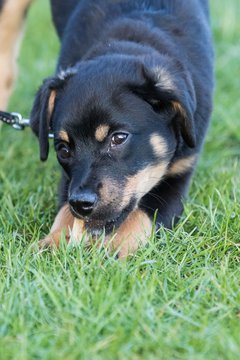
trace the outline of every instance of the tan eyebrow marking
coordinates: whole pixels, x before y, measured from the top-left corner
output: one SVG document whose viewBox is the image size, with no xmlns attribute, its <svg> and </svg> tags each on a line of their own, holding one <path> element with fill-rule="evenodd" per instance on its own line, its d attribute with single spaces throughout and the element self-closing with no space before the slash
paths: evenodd
<svg viewBox="0 0 240 360">
<path fill-rule="evenodd" d="M 194 165 L 197 158 L 197 156 L 195 155 L 191 155 L 191 156 L 184 158 L 178 160 L 172 164 L 168 170 L 167 175 L 173 176 L 176 175 L 180 175 L 186 172 L 191 169 Z"/>
<path fill-rule="evenodd" d="M 167 143 L 163 137 L 156 133 L 155 133 L 151 135 L 150 140 L 150 144 L 152 145 L 155 155 L 158 156 L 158 157 L 166 154 L 168 149 L 167 144 Z"/>
<path fill-rule="evenodd" d="M 59 137 L 64 141 L 68 143 L 70 142 L 69 139 L 69 137 L 66 131 L 65 130 L 61 130 L 59 133 Z"/>
<path fill-rule="evenodd" d="M 97 141 L 101 142 L 105 141 L 104 140 L 107 136 L 110 128 L 109 125 L 101 125 L 99 126 L 98 126 L 95 132 L 95 137 Z"/>
</svg>

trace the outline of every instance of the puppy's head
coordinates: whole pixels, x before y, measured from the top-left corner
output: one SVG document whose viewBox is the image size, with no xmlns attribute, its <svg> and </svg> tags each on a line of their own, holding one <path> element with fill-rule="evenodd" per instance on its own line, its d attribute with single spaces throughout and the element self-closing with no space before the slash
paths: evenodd
<svg viewBox="0 0 240 360">
<path fill-rule="evenodd" d="M 193 118 L 195 103 L 191 81 L 181 68 L 179 73 L 173 65 L 162 59 L 163 65 L 155 66 L 151 63 L 141 63 L 130 57 L 105 57 L 80 63 L 77 67 L 45 81 L 37 94 L 31 116 L 32 129 L 39 136 L 41 160 L 46 160 L 48 155 L 48 137 L 49 127 L 54 133 L 54 144 L 58 160 L 69 180 L 68 201 L 75 217 L 84 218 L 86 226 L 90 231 L 95 232 L 105 227 L 107 232 L 118 226 L 137 205 L 143 196 L 159 183 L 166 173 L 169 166 L 180 143 L 191 147 L 195 146 L 195 136 Z"/>
</svg>

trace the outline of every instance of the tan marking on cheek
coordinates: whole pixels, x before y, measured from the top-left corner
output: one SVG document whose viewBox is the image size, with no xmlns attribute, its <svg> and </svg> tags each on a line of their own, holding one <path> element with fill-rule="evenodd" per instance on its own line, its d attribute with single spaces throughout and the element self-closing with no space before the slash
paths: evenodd
<svg viewBox="0 0 240 360">
<path fill-rule="evenodd" d="M 184 158 L 178 160 L 171 165 L 167 172 L 167 175 L 170 176 L 179 175 L 183 174 L 189 170 L 193 167 L 196 161 L 197 157 L 196 155 L 191 155 L 191 156 Z"/>
<path fill-rule="evenodd" d="M 70 142 L 69 139 L 69 137 L 66 131 L 65 130 L 61 130 L 59 133 L 59 137 L 62 138 L 60 139 L 68 143 Z"/>
<path fill-rule="evenodd" d="M 111 179 L 107 178 L 105 178 L 102 182 L 102 186 L 99 191 L 100 197 L 101 202 L 104 204 L 111 204 L 115 199 L 120 197 L 121 193 L 121 190 L 119 184 L 115 181 Z"/>
<path fill-rule="evenodd" d="M 155 186 L 157 185 L 165 174 L 167 169 L 168 163 L 166 162 L 161 162 L 160 164 L 154 165 L 150 165 L 145 168 L 141 170 L 135 175 L 132 176 L 127 179 L 127 182 L 124 190 L 124 194 L 121 206 L 123 208 L 129 204 L 130 200 L 134 194 L 138 201 L 146 194 Z"/>
<path fill-rule="evenodd" d="M 95 137 L 97 141 L 102 142 L 103 142 L 106 137 L 107 137 L 109 130 L 109 126 L 107 125 L 102 125 L 98 126 L 95 132 Z"/>
<path fill-rule="evenodd" d="M 124 258 L 133 253 L 138 249 L 139 245 L 147 245 L 148 238 L 151 234 L 152 230 L 152 222 L 145 212 L 139 209 L 135 209 L 132 213 L 131 212 L 125 221 L 118 229 L 111 243 L 111 247 L 115 250 L 119 248 L 119 258 Z"/>
<path fill-rule="evenodd" d="M 157 157 L 166 155 L 166 154 L 168 150 L 167 142 L 166 141 L 163 137 L 158 134 L 155 134 L 155 133 L 151 135 L 150 139 L 150 143 L 153 149 L 154 153 Z"/>
</svg>

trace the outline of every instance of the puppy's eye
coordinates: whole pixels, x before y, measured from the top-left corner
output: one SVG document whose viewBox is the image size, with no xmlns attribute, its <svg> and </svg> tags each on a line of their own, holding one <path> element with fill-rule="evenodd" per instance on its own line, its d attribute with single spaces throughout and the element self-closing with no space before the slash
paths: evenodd
<svg viewBox="0 0 240 360">
<path fill-rule="evenodd" d="M 111 139 L 111 147 L 116 147 L 116 146 L 124 144 L 126 142 L 129 135 L 126 133 L 117 133 L 113 134 L 113 135 Z"/>
<path fill-rule="evenodd" d="M 57 154 L 59 158 L 59 159 L 66 160 L 70 158 L 71 156 L 71 152 L 69 147 L 65 144 L 61 144 L 58 148 L 57 150 Z"/>
</svg>

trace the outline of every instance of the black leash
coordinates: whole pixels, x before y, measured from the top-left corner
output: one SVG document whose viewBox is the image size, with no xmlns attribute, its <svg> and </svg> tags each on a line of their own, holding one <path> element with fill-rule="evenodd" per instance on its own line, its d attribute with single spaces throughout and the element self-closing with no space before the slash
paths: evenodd
<svg viewBox="0 0 240 360">
<path fill-rule="evenodd" d="M 4 123 L 13 127 L 14 129 L 19 130 L 24 130 L 25 128 L 30 126 L 30 120 L 23 117 L 20 113 L 14 112 L 11 113 L 7 112 L 0 111 L 0 121 L 4 122 Z M 53 138 L 55 136 L 51 133 L 49 133 L 49 138 Z"/>
</svg>

